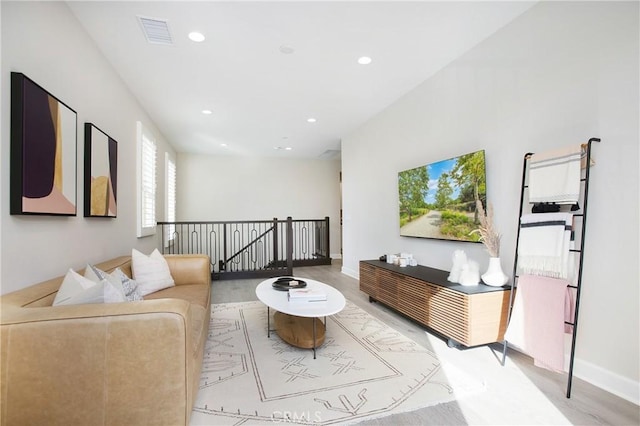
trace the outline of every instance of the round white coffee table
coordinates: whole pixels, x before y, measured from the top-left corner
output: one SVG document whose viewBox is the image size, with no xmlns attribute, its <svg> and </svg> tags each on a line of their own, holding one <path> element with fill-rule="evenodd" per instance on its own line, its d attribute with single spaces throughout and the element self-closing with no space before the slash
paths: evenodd
<svg viewBox="0 0 640 426">
<path fill-rule="evenodd" d="M 326 327 L 326 317 L 340 312 L 345 306 L 346 301 L 341 292 L 334 288 L 321 282 L 305 278 L 295 278 L 307 282 L 306 288 L 324 292 L 327 296 L 327 301 L 296 301 L 290 302 L 288 298 L 288 291 L 275 290 L 272 285 L 277 278 L 271 278 L 260 283 L 256 288 L 256 294 L 259 300 L 267 306 L 267 333 L 269 338 L 271 333 L 270 314 L 270 309 L 277 311 L 274 315 L 275 331 L 284 341 L 294 346 L 304 348 L 313 348 L 314 360 L 316 356 L 316 348 L 324 342 Z M 324 323 L 320 318 L 324 317 Z"/>
</svg>

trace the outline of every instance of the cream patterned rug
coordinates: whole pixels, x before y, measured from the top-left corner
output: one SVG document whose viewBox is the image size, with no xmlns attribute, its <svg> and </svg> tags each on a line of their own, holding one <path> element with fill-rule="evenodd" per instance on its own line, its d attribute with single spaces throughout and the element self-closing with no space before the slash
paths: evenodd
<svg viewBox="0 0 640 426">
<path fill-rule="evenodd" d="M 191 425 L 253 425 L 283 423 L 323 425 L 353 423 L 437 404 L 482 391 L 483 384 L 450 365 L 444 368 L 432 352 L 379 321 L 348 300 L 345 309 L 338 314 L 327 318 L 326 342 L 317 350 L 317 359 L 313 359 L 313 350 L 295 348 L 284 342 L 274 333 L 267 337 L 267 308 L 260 302 L 252 302 L 212 305 L 212 315 L 199 390 L 191 420 Z"/>
</svg>

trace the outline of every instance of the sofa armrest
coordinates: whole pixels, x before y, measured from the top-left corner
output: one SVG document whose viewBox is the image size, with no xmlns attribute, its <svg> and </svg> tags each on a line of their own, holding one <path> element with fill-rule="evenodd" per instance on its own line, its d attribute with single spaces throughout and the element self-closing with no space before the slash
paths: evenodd
<svg viewBox="0 0 640 426">
<path fill-rule="evenodd" d="M 187 255 L 165 255 L 172 276 L 176 285 L 191 284 L 195 284 L 210 285 L 211 281 L 210 260 L 209 256 L 198 254 L 189 254 Z"/>
<path fill-rule="evenodd" d="M 138 302 L 33 308 L 16 307 L 4 312 L 0 333 L 0 346 L 2 401 L 2 424 L 44 424 L 49 420 L 48 424 L 185 424 L 189 414 L 188 389 L 191 385 L 189 375 L 193 349 L 191 326 L 190 303 L 184 300 L 162 299 Z"/>
</svg>

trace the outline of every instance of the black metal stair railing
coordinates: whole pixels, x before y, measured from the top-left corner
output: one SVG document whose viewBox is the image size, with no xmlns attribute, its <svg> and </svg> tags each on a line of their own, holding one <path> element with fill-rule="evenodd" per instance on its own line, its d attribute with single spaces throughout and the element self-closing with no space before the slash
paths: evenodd
<svg viewBox="0 0 640 426">
<path fill-rule="evenodd" d="M 165 254 L 187 254 L 200 253 L 210 256 L 212 279 L 231 279 L 269 277 L 293 274 L 293 267 L 331 264 L 329 238 L 329 219 L 295 220 L 289 217 L 285 220 L 231 221 L 186 222 L 158 222 L 161 251 Z"/>
</svg>

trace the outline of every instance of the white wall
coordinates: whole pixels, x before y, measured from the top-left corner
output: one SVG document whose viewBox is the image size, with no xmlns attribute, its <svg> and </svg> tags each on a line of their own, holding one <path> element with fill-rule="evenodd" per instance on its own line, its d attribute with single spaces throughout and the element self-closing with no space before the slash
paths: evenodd
<svg viewBox="0 0 640 426">
<path fill-rule="evenodd" d="M 341 242 L 339 216 L 340 204 L 340 162 L 336 160 L 311 160 L 271 158 L 242 158 L 179 153 L 177 163 L 177 221 L 269 220 L 274 218 L 285 219 L 289 216 L 295 219 L 319 219 L 330 218 L 330 252 L 332 257 L 337 257 L 340 253 Z"/>
<path fill-rule="evenodd" d="M 489 258 L 481 245 L 399 237 L 397 175 L 399 171 L 481 149 L 486 149 L 488 199 L 495 205 L 495 220 L 503 235 L 502 264 L 505 271 L 512 272 L 518 216 L 522 161 L 524 154 L 587 141 L 591 137 L 602 137 L 602 144 L 595 144 L 593 150 L 597 164 L 592 172 L 575 374 L 638 403 L 639 316 L 638 229 L 639 91 L 638 3 L 574 2 L 542 2 L 438 73 L 343 140 L 343 207 L 344 211 L 343 272 L 357 277 L 359 261 L 398 251 L 413 252 L 421 264 L 448 270 L 454 249 L 463 249 L 485 269 Z"/>
<path fill-rule="evenodd" d="M 135 189 L 136 121 L 141 120 L 155 132 L 159 146 L 158 158 L 162 160 L 167 150 L 175 154 L 116 73 L 97 49 L 82 27 L 63 2 L 1 2 L 2 73 L 1 78 L 2 96 L 1 135 L 3 143 L 0 149 L 0 182 L 1 186 L 0 213 L 2 230 L 0 291 L 4 294 L 43 280 L 64 274 L 69 267 L 80 268 L 88 262 L 95 262 L 130 253 L 132 246 L 148 253 L 157 245 L 156 237 L 136 239 L 136 194 Z M 77 171 L 77 217 L 28 216 L 9 216 L 10 84 L 11 71 L 24 73 L 76 111 L 78 128 Z M 92 122 L 118 142 L 118 215 L 117 219 L 83 218 L 83 164 L 84 122 Z M 163 218 L 164 161 L 158 161 L 158 215 Z"/>
</svg>

